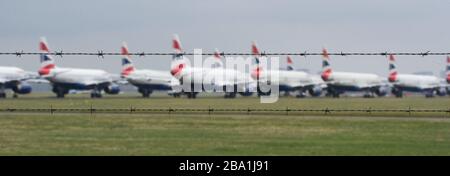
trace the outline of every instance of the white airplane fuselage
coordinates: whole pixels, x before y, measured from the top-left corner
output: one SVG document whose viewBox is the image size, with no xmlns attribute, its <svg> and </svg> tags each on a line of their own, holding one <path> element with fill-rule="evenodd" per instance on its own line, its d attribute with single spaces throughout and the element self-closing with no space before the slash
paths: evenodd
<svg viewBox="0 0 450 176">
<path fill-rule="evenodd" d="M 368 89 L 379 87 L 383 85 L 383 79 L 377 75 L 375 74 L 365 73 L 343 72 L 331 72 L 331 73 L 326 81 L 328 87 L 332 88 L 339 91 L 359 91 L 370 90 Z"/>
<path fill-rule="evenodd" d="M 242 89 L 236 91 L 241 92 L 249 91 L 245 89 L 251 89 L 256 87 L 254 80 L 249 76 L 251 75 L 235 70 L 231 69 L 217 68 L 204 68 L 190 67 L 186 67 L 179 73 L 174 76 L 181 81 L 181 83 L 185 82 L 189 83 L 193 83 L 195 85 L 206 85 L 213 86 L 219 89 L 225 86 L 233 86 L 235 85 Z"/>
<path fill-rule="evenodd" d="M 0 66 L 0 98 L 2 98 L 6 97 L 5 90 L 6 89 L 11 89 L 15 92 L 13 93 L 22 94 L 27 94 L 31 92 L 31 86 L 27 84 L 22 82 L 23 81 L 29 77 L 27 73 L 23 70 L 19 68 L 15 67 L 8 67 Z"/>
<path fill-rule="evenodd" d="M 0 66 L 0 83 L 3 83 L 13 81 L 18 81 L 22 80 L 26 78 L 26 72 L 23 70 L 19 68 L 15 67 L 8 67 Z"/>
<path fill-rule="evenodd" d="M 398 88 L 404 91 L 419 92 L 430 90 L 437 89 L 441 86 L 441 80 L 437 77 L 428 75 L 424 75 L 404 74 L 398 74 L 397 76 L 396 74 L 396 79 L 393 83 L 394 87 Z"/>
<path fill-rule="evenodd" d="M 280 86 L 280 90 L 283 91 L 299 90 L 305 87 L 313 86 L 321 83 L 314 80 L 313 76 L 307 73 L 302 71 L 286 70 L 274 70 L 266 73 L 262 72 L 260 73 L 259 78 L 260 81 L 265 81 L 273 79 L 275 79 L 274 76 L 278 75 L 278 85 Z"/>
<path fill-rule="evenodd" d="M 81 90 L 85 90 L 89 89 L 98 88 L 100 89 L 112 83 L 112 78 L 110 74 L 102 70 L 94 69 L 89 69 L 67 68 L 61 68 L 57 67 L 57 68 L 52 69 L 48 75 L 41 76 L 48 80 L 54 85 L 61 86 L 67 89 Z"/>
<path fill-rule="evenodd" d="M 179 82 L 171 76 L 169 72 L 164 71 L 150 70 L 136 70 L 131 73 L 125 77 L 128 82 L 134 85 L 139 88 L 143 88 L 155 90 L 171 90 L 173 85 L 174 86 L 178 86 Z"/>
</svg>

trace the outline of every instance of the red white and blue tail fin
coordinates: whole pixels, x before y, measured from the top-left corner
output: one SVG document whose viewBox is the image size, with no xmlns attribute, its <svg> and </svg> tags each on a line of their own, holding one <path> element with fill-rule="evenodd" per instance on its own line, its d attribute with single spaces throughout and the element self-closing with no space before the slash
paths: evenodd
<svg viewBox="0 0 450 176">
<path fill-rule="evenodd" d="M 292 58 L 289 56 L 287 56 L 286 60 L 287 58 L 287 70 L 292 71 L 290 70 L 294 70 L 293 65 L 292 67 L 293 63 Z"/>
<path fill-rule="evenodd" d="M 395 63 L 395 59 L 394 55 L 390 54 L 392 55 L 389 55 L 389 75 L 388 80 L 389 82 L 393 82 L 397 81 L 397 74 L 398 74 Z"/>
<path fill-rule="evenodd" d="M 255 58 L 256 64 L 251 73 L 251 77 L 255 79 L 259 79 L 261 75 L 262 69 L 262 67 L 258 64 L 260 64 L 260 60 L 261 54 L 259 50 L 255 41 L 253 41 L 251 46 L 251 50 L 252 54 Z"/>
<path fill-rule="evenodd" d="M 214 52 L 214 54 L 215 62 L 213 67 L 221 67 L 223 66 L 222 57 L 218 49 L 216 48 Z"/>
<path fill-rule="evenodd" d="M 174 34 L 173 36 L 172 43 L 172 47 L 174 50 L 175 54 L 172 59 L 170 71 L 172 75 L 179 79 L 185 69 L 190 67 L 188 63 L 188 61 L 183 55 L 183 51 L 181 43 L 179 38 L 177 34 Z"/>
<path fill-rule="evenodd" d="M 51 70 L 55 68 L 55 65 L 53 57 L 49 54 L 50 52 L 48 44 L 45 37 L 41 37 L 40 44 L 39 42 L 40 57 L 41 66 L 38 72 L 41 76 L 44 76 L 50 74 Z"/>
<path fill-rule="evenodd" d="M 216 48 L 214 52 L 214 58 L 218 59 L 216 60 L 221 60 L 221 58 L 222 58 L 218 49 Z"/>
<path fill-rule="evenodd" d="M 123 41 L 121 49 L 122 61 L 122 67 L 121 76 L 124 77 L 125 77 L 132 73 L 135 69 L 133 63 L 132 65 L 131 57 L 129 53 L 128 47 L 125 41 L 124 43 Z"/>
<path fill-rule="evenodd" d="M 173 35 L 172 46 L 176 54 L 181 54 L 183 52 L 180 40 L 177 34 L 175 34 Z"/>
<path fill-rule="evenodd" d="M 329 54 L 326 48 L 323 48 L 322 51 L 322 60 L 323 58 L 322 65 L 322 72 L 321 76 L 324 81 L 325 81 L 329 80 L 332 70 L 331 66 L 329 62 Z"/>
<path fill-rule="evenodd" d="M 446 73 L 446 77 L 447 83 L 449 83 L 450 85 L 450 56 L 447 56 L 447 60 Z"/>
</svg>

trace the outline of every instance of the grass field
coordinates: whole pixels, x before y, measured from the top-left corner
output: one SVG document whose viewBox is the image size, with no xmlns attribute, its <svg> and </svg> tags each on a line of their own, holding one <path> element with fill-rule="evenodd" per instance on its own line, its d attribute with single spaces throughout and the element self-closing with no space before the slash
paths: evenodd
<svg viewBox="0 0 450 176">
<path fill-rule="evenodd" d="M 450 155 L 450 119 L 446 114 L 439 117 L 429 117 L 422 115 L 418 117 L 397 117 L 329 116 L 289 115 L 275 114 L 271 115 L 193 114 L 83 114 L 69 113 L 65 114 L 57 113 L 52 115 L 43 113 L 0 113 L 0 155 Z M 410 97 L 402 99 L 389 98 L 375 99 L 350 98 L 334 99 L 311 99 L 282 98 L 276 104 L 260 104 L 257 98 L 224 99 L 212 97 L 202 97 L 196 100 L 176 99 L 160 96 L 148 99 L 138 98 L 139 94 L 130 94 L 91 100 L 87 95 L 71 95 L 66 99 L 62 100 L 54 98 L 49 94 L 24 96 L 18 99 L 0 100 L 0 108 L 14 107 L 19 108 L 47 108 L 51 105 L 55 108 L 87 108 L 92 106 L 99 108 L 126 108 L 130 106 L 144 108 L 203 108 L 207 107 L 218 108 L 316 108 L 320 107 L 339 108 L 383 108 L 398 109 L 407 108 L 430 109 L 449 109 L 450 101 L 448 97 L 443 98 L 427 99 L 419 97 Z"/>
</svg>

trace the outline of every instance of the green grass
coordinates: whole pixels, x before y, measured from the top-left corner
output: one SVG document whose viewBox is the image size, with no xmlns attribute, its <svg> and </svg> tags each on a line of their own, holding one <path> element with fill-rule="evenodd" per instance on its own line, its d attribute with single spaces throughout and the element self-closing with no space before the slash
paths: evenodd
<svg viewBox="0 0 450 176">
<path fill-rule="evenodd" d="M 329 117 L 297 117 L 275 116 L 270 117 L 252 116 L 204 116 L 160 115 L 156 116 L 140 115 L 100 115 L 96 116 L 82 115 L 36 115 L 32 116 L 22 115 L 3 115 L 0 119 L 1 126 L 0 131 L 0 155 L 450 155 L 450 119 L 401 118 Z"/>
<path fill-rule="evenodd" d="M 69 95 L 64 99 L 58 99 L 52 94 L 38 94 L 26 95 L 16 99 L 8 98 L 0 101 L 0 108 L 6 108 L 10 107 L 21 108 L 27 108 L 31 107 L 38 108 L 49 108 L 51 104 L 55 108 L 89 108 L 91 105 L 97 108 L 128 108 L 131 106 L 139 108 L 166 108 L 170 107 L 175 108 L 206 108 L 210 107 L 215 108 L 279 108 L 283 109 L 287 107 L 292 108 L 319 109 L 317 108 L 335 108 L 342 109 L 361 108 L 398 109 L 406 109 L 410 107 L 416 109 L 450 109 L 450 97 L 425 98 L 421 97 L 409 97 L 400 99 L 396 98 L 373 98 L 369 99 L 365 98 L 342 98 L 338 99 L 328 98 L 306 98 L 302 99 L 291 97 L 280 97 L 278 102 L 271 104 L 261 104 L 257 97 L 242 97 L 235 99 L 224 99 L 220 97 L 199 97 L 198 99 L 176 98 L 160 95 L 146 99 L 141 98 L 139 94 L 131 93 L 120 95 L 107 95 L 101 99 L 90 99 L 88 94 Z"/>
<path fill-rule="evenodd" d="M 450 118 L 445 114 L 438 117 L 428 117 L 424 115 L 417 117 L 395 117 L 391 115 L 386 117 L 340 116 L 332 116 L 284 115 L 280 114 L 266 115 L 239 115 L 225 114 L 221 115 L 193 114 L 94 114 L 67 114 L 57 113 L 52 115 L 44 113 L 0 113 L 0 155 L 450 155 Z M 131 105 L 140 108 L 211 108 L 307 108 L 316 109 L 325 107 L 346 109 L 370 107 L 374 108 L 401 109 L 411 108 L 424 109 L 449 109 L 450 101 L 448 97 L 429 99 L 418 97 L 410 97 L 402 99 L 388 98 L 362 99 L 364 98 L 320 99 L 309 98 L 305 99 L 283 98 L 274 104 L 260 104 L 257 98 L 224 99 L 212 97 L 202 97 L 196 100 L 176 99 L 160 96 L 148 99 L 138 98 L 139 94 L 127 94 L 116 97 L 107 95 L 104 99 L 91 99 L 86 95 L 71 95 L 66 99 L 57 99 L 49 94 L 37 94 L 18 98 L 0 100 L 0 108 L 47 108 L 51 105 L 55 108 L 88 108 L 92 106 L 98 108 L 127 108 Z"/>
<path fill-rule="evenodd" d="M 134 94 L 112 95 L 107 95 L 101 99 L 90 99 L 88 94 L 76 95 L 70 95 L 64 99 L 56 99 L 53 94 L 36 94 L 28 95 L 15 99 L 10 98 L 4 100 L 0 100 L 0 109 L 15 108 L 89 108 L 152 108 L 161 108 L 165 109 L 172 108 L 191 108 L 206 109 L 210 108 L 217 109 L 278 109 L 282 110 L 289 109 L 381 109 L 437 109 L 446 110 L 450 109 L 450 97 L 425 98 L 421 97 L 409 97 L 401 99 L 393 98 L 374 98 L 370 99 L 364 98 L 342 98 L 338 99 L 328 98 L 308 98 L 300 99 L 292 97 L 281 97 L 278 102 L 271 104 L 261 104 L 257 97 L 242 97 L 235 99 L 225 99 L 218 97 L 213 97 L 209 96 L 196 99 L 178 98 L 172 98 L 167 96 L 159 95 L 147 99 L 141 98 L 139 94 Z M 435 113 L 418 113 L 392 112 L 388 113 L 382 112 L 373 112 L 369 114 L 365 112 L 357 113 L 335 113 L 330 115 L 359 116 L 393 116 L 450 117 L 450 114 L 445 112 Z M 290 114 L 305 115 L 322 115 L 325 113 L 298 113 L 290 112 Z M 278 114 L 283 114 L 286 112 L 279 112 Z"/>
</svg>

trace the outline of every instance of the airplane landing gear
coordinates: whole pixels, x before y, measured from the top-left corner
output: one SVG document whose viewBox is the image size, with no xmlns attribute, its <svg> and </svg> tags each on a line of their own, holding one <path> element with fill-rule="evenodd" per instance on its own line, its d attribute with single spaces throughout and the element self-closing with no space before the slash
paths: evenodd
<svg viewBox="0 0 450 176">
<path fill-rule="evenodd" d="M 57 95 L 57 98 L 64 98 L 65 95 L 68 91 L 61 87 L 57 86 L 55 86 L 52 91 Z"/>
<path fill-rule="evenodd" d="M 340 93 L 334 89 L 333 88 L 329 88 L 328 87 L 326 96 L 330 96 L 334 98 L 339 98 L 340 97 Z"/>
<path fill-rule="evenodd" d="M 147 89 L 142 89 L 141 91 L 143 98 L 148 98 L 152 92 L 151 90 Z"/>
<path fill-rule="evenodd" d="M 396 95 L 394 96 L 398 98 L 402 98 L 403 96 L 403 91 L 397 88 L 393 88 L 392 90 L 392 94 Z"/>
<path fill-rule="evenodd" d="M 102 98 L 101 90 L 97 88 L 95 88 L 91 93 L 91 98 Z"/>
<path fill-rule="evenodd" d="M 197 97 L 198 92 L 188 92 L 187 95 L 188 98 L 191 99 L 196 99 Z"/>
<path fill-rule="evenodd" d="M 224 98 L 235 98 L 236 96 L 236 92 L 226 92 Z"/>
<path fill-rule="evenodd" d="M 4 85 L 1 85 L 0 90 L 0 98 L 6 98 L 6 95 Z"/>
<path fill-rule="evenodd" d="M 306 96 L 306 92 L 302 90 L 300 90 L 298 95 L 295 97 L 300 98 L 305 98 Z"/>
<path fill-rule="evenodd" d="M 430 98 L 434 97 L 434 91 L 426 91 L 425 96 L 426 98 Z"/>
</svg>

